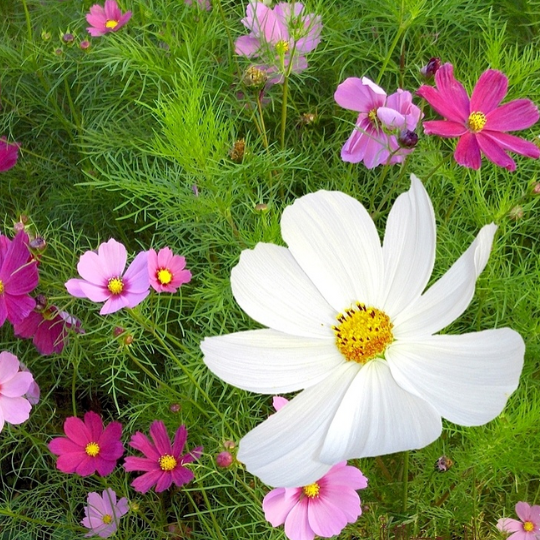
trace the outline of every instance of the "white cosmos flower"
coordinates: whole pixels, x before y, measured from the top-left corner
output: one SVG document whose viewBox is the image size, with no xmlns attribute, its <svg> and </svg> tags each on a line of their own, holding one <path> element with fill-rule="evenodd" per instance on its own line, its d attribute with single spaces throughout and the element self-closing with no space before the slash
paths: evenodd
<svg viewBox="0 0 540 540">
<path fill-rule="evenodd" d="M 282 235 L 289 248 L 263 243 L 243 252 L 230 278 L 236 302 L 254 319 L 269 328 L 207 338 L 201 344 L 205 363 L 218 377 L 239 388 L 268 395 L 303 390 L 282 409 L 251 431 L 240 441 L 238 458 L 255 475 L 271 486 L 289 487 L 311 485 L 339 461 L 421 448 L 435 440 L 441 433 L 441 417 L 464 426 L 482 425 L 499 415 L 518 383 L 523 364 L 524 344 L 520 335 L 507 327 L 459 335 L 435 335 L 462 314 L 473 297 L 476 279 L 486 266 L 496 228 L 493 223 L 482 228 L 476 239 L 448 271 L 423 294 L 434 266 L 436 235 L 434 213 L 428 194 L 420 181 L 413 175 L 411 189 L 398 197 L 390 213 L 382 246 L 372 219 L 360 203 L 344 193 L 322 191 L 299 198 L 284 211 L 281 223 Z"/>
</svg>

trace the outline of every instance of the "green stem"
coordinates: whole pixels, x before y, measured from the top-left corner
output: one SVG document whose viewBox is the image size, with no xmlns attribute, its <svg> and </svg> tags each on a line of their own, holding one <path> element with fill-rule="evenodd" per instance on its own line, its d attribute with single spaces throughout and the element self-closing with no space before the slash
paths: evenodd
<svg viewBox="0 0 540 540">
<path fill-rule="evenodd" d="M 74 362 L 74 365 L 72 379 L 72 397 L 71 395 L 72 400 L 73 416 L 77 416 L 76 392 L 76 384 L 77 370 L 77 366 Z"/>
<path fill-rule="evenodd" d="M 393 181 L 392 185 L 383 198 L 378 206 L 374 211 L 372 215 L 372 219 L 376 219 L 380 213 L 382 209 L 390 197 L 394 192 L 397 186 L 404 175 L 406 169 L 407 157 L 406 157 L 401 166 L 400 172 L 397 178 Z M 374 207 L 374 198 L 376 193 L 381 187 L 389 167 L 389 165 L 387 164 L 381 175 L 382 179 L 380 179 L 374 192 L 371 200 L 370 207 Z M 393 154 L 391 154 L 388 159 L 392 157 Z M 398 151 L 397 149 L 394 153 Z"/>
<path fill-rule="evenodd" d="M 27 30 L 28 35 L 28 39 L 31 43 L 33 40 L 33 35 L 31 23 L 30 14 L 28 9 L 26 0 L 23 0 L 22 2 L 25 15 Z"/>
<path fill-rule="evenodd" d="M 289 64 L 286 71 L 284 76 L 283 89 L 282 108 L 281 121 L 280 144 L 280 148 L 284 150 L 285 144 L 285 137 L 287 114 L 288 87 L 289 78 L 292 70 L 294 61 L 294 57 L 296 49 L 296 42 L 295 42 L 291 53 L 289 57 Z"/>
<path fill-rule="evenodd" d="M 268 151 L 269 146 L 264 119 L 263 114 L 262 108 L 261 91 L 257 89 L 256 103 L 257 101 L 257 109 L 259 114 L 259 118 L 260 126 L 259 131 L 261 135 L 263 140 L 263 144 L 266 150 Z"/>
<path fill-rule="evenodd" d="M 400 25 L 392 43 L 391 44 L 386 56 L 381 67 L 376 83 L 379 84 L 383 76 L 387 66 L 394 51 L 406 27 L 402 26 L 400 22 Z"/>
<path fill-rule="evenodd" d="M 201 492 L 212 521 L 213 525 L 218 537 L 222 540 L 225 540 L 222 534 L 221 533 L 221 529 L 218 523 L 213 511 L 209 500 L 207 496 L 206 491 L 205 489 L 201 487 Z"/>
<path fill-rule="evenodd" d="M 403 513 L 405 513 L 407 509 L 408 497 L 408 484 L 409 462 L 409 451 L 404 452 L 403 467 L 403 473 L 402 478 L 403 484 L 402 505 Z"/>
<path fill-rule="evenodd" d="M 427 176 L 422 179 L 424 184 L 427 184 L 427 182 L 440 167 L 452 157 L 451 153 L 444 158 L 429 172 Z"/>
</svg>

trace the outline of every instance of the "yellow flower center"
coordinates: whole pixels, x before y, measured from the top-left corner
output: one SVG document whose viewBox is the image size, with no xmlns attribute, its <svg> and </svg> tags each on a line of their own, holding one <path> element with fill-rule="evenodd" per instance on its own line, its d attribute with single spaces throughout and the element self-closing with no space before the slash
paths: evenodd
<svg viewBox="0 0 540 540">
<path fill-rule="evenodd" d="M 86 454 L 91 457 L 95 457 L 99 454 L 100 450 L 100 449 L 99 445 L 95 442 L 91 442 L 86 445 L 85 450 Z"/>
<path fill-rule="evenodd" d="M 122 279 L 118 277 L 113 278 L 109 279 L 108 284 L 108 289 L 113 295 L 117 295 L 121 293 L 124 289 L 124 285 Z"/>
<path fill-rule="evenodd" d="M 289 44 L 286 40 L 281 40 L 276 43 L 275 47 L 276 51 L 279 55 L 283 55 L 289 51 Z"/>
<path fill-rule="evenodd" d="M 485 114 L 481 112 L 474 112 L 469 115 L 468 121 L 468 126 L 470 130 L 474 133 L 480 132 L 484 127 L 487 121 Z"/>
<path fill-rule="evenodd" d="M 314 483 L 303 487 L 303 491 L 304 495 L 310 498 L 318 497 L 320 490 L 320 486 L 316 483 Z"/>
<path fill-rule="evenodd" d="M 167 285 L 171 282 L 173 278 L 173 274 L 167 269 L 161 269 L 157 271 L 156 277 L 159 282 L 163 285 Z"/>
<path fill-rule="evenodd" d="M 113 29 L 118 25 L 118 21 L 114 20 L 107 20 L 105 26 L 107 27 L 105 28 Z"/>
<path fill-rule="evenodd" d="M 111 515 L 107 514 L 105 514 L 104 516 L 103 514 L 102 520 L 104 524 L 109 524 L 111 523 L 113 519 Z"/>
<path fill-rule="evenodd" d="M 2 281 L 0 279 L 0 294 L 3 294 L 4 292 L 4 285 Z"/>
<path fill-rule="evenodd" d="M 172 456 L 167 454 L 160 456 L 159 460 L 159 464 L 160 468 L 164 471 L 172 471 L 177 465 L 177 460 Z"/>
<path fill-rule="evenodd" d="M 357 302 L 355 308 L 350 308 L 337 316 L 338 325 L 332 327 L 336 336 L 336 344 L 339 350 L 347 360 L 363 364 L 376 357 L 381 357 L 389 344 L 393 342 L 392 324 L 389 317 L 384 312 L 373 307 L 367 307 L 361 303 Z"/>
<path fill-rule="evenodd" d="M 523 524 L 523 527 L 524 531 L 529 532 L 533 531 L 535 527 L 533 522 L 529 521 L 525 521 Z"/>
</svg>

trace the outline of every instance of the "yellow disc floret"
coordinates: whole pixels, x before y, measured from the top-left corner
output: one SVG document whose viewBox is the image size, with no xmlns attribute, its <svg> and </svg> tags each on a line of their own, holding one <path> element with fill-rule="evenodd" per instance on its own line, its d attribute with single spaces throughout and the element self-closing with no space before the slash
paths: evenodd
<svg viewBox="0 0 540 540">
<path fill-rule="evenodd" d="M 376 124 L 378 119 L 377 114 L 377 109 L 373 109 L 369 111 L 368 116 L 369 121 L 373 124 Z"/>
<path fill-rule="evenodd" d="M 86 454 L 91 457 L 95 457 L 99 454 L 100 450 L 100 446 L 95 442 L 91 442 L 86 445 L 85 450 Z"/>
<path fill-rule="evenodd" d="M 286 40 L 281 40 L 276 43 L 275 47 L 276 51 L 279 55 L 283 55 L 289 51 L 289 44 Z"/>
<path fill-rule="evenodd" d="M 102 520 L 104 524 L 109 524 L 111 523 L 113 519 L 111 515 L 109 514 L 105 514 L 102 516 Z"/>
<path fill-rule="evenodd" d="M 336 344 L 339 350 L 347 360 L 363 364 L 376 357 L 381 357 L 389 344 L 393 342 L 392 324 L 389 317 L 382 311 L 373 307 L 367 307 L 363 304 L 358 302 L 354 308 L 350 308 L 337 316 L 338 325 L 332 327 L 336 336 Z"/>
<path fill-rule="evenodd" d="M 159 460 L 159 464 L 160 468 L 164 471 L 172 471 L 177 465 L 177 460 L 172 456 L 167 454 L 160 456 Z"/>
<path fill-rule="evenodd" d="M 118 21 L 114 20 L 107 20 L 105 24 L 106 28 L 113 29 L 118 25 Z"/>
<path fill-rule="evenodd" d="M 119 277 L 116 277 L 109 279 L 107 288 L 113 295 L 117 295 L 121 293 L 123 291 L 124 287 L 123 280 Z"/>
<path fill-rule="evenodd" d="M 468 126 L 470 130 L 474 133 L 480 132 L 484 127 L 487 121 L 485 114 L 481 112 L 474 112 L 469 115 L 468 121 Z"/>
<path fill-rule="evenodd" d="M 4 285 L 2 281 L 0 279 L 0 294 L 3 294 L 4 292 Z"/>
<path fill-rule="evenodd" d="M 535 528 L 535 526 L 533 522 L 529 521 L 526 521 L 523 523 L 523 527 L 524 531 L 529 532 L 533 531 Z"/>
<path fill-rule="evenodd" d="M 167 285 L 171 282 L 173 278 L 173 274 L 167 269 L 159 269 L 156 274 L 156 278 L 162 286 L 163 285 Z"/>
<path fill-rule="evenodd" d="M 320 487 L 317 483 L 313 483 L 302 488 L 303 490 L 304 495 L 310 498 L 319 497 Z"/>
</svg>

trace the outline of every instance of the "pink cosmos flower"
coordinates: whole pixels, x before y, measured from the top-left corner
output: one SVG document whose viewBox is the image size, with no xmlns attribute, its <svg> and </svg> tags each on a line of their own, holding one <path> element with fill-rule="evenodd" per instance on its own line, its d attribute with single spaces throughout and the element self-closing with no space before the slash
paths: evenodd
<svg viewBox="0 0 540 540">
<path fill-rule="evenodd" d="M 12 424 L 20 424 L 28 420 L 31 407 L 29 400 L 23 397 L 29 391 L 30 387 L 34 381 L 32 374 L 28 371 L 20 371 L 20 363 L 16 356 L 6 351 L 0 352 L 0 433 L 2 430 L 5 422 Z"/>
<path fill-rule="evenodd" d="M 362 512 L 360 499 L 355 490 L 367 488 L 367 480 L 359 469 L 348 465 L 343 461 L 333 466 L 323 477 L 313 484 L 297 488 L 276 488 L 269 492 L 263 499 L 263 509 L 267 520 L 275 527 L 285 523 L 285 535 L 291 540 L 312 540 L 317 535 L 323 537 L 329 537 L 339 534 L 347 524 L 355 522 Z"/>
<path fill-rule="evenodd" d="M 511 532 L 514 533 L 507 538 L 510 540 L 537 540 L 540 530 L 540 506 L 536 505 L 532 506 L 525 502 L 518 502 L 515 508 L 517 514 L 521 521 L 509 518 L 498 519 L 497 529 L 504 532 Z"/>
<path fill-rule="evenodd" d="M 351 77 L 339 85 L 334 96 L 337 103 L 342 107 L 359 112 L 355 128 L 349 139 L 342 148 L 341 156 L 344 161 L 355 163 L 363 162 L 367 169 L 371 169 L 381 164 L 393 164 L 403 162 L 405 156 L 411 152 L 412 148 L 401 148 L 396 135 L 404 131 L 414 131 L 422 115 L 420 109 L 412 103 L 412 96 L 410 92 L 399 89 L 393 94 L 387 97 L 386 92 L 366 77 L 361 78 Z"/>
<path fill-rule="evenodd" d="M 293 65 L 290 70 L 297 73 L 306 69 L 308 65 L 304 55 L 315 49 L 321 40 L 320 36 L 322 28 L 321 17 L 304 13 L 304 5 L 299 2 L 292 3 L 280 2 L 273 8 L 268 7 L 263 2 L 251 1 L 247 5 L 246 16 L 241 22 L 251 31 L 247 36 L 242 36 L 235 41 L 235 53 L 252 58 L 260 58 L 267 64 L 268 72 L 281 71 L 281 75 L 270 81 L 277 83 L 282 82 L 283 71 L 288 67 L 292 57 Z"/>
<path fill-rule="evenodd" d="M 96 4 L 91 7 L 89 14 L 86 15 L 86 20 L 91 26 L 87 27 L 87 31 L 94 37 L 98 37 L 111 32 L 115 32 L 127 23 L 132 16 L 132 12 L 129 11 L 122 15 L 116 0 L 105 0 L 104 7 Z"/>
<path fill-rule="evenodd" d="M 184 425 L 180 426 L 176 432 L 172 445 L 163 421 L 154 421 L 149 428 L 153 443 L 139 431 L 134 434 L 129 445 L 143 453 L 145 457 L 126 457 L 124 466 L 126 471 L 145 471 L 145 473 L 133 481 L 131 485 L 137 492 L 146 493 L 155 484 L 155 492 L 161 492 L 168 489 L 172 483 L 178 486 L 188 483 L 194 478 L 193 472 L 185 467 L 185 464 L 190 463 L 199 458 L 203 450 L 202 445 L 184 455 L 182 453 L 188 434 Z"/>
<path fill-rule="evenodd" d="M 101 315 L 113 313 L 124 307 L 133 308 L 145 299 L 149 292 L 149 281 L 147 265 L 147 252 L 142 252 L 137 255 L 124 274 L 127 258 L 127 252 L 125 246 L 113 239 L 100 245 L 97 253 L 89 251 L 82 255 L 76 268 L 83 279 L 70 279 L 65 285 L 69 293 L 76 297 L 87 298 L 95 302 L 105 302 L 100 311 Z"/>
<path fill-rule="evenodd" d="M 0 172 L 6 171 L 12 168 L 16 165 L 18 158 L 18 150 L 20 147 L 20 143 L 8 143 L 5 137 L 0 137 Z"/>
<path fill-rule="evenodd" d="M 479 78 L 470 98 L 461 83 L 454 78 L 452 65 L 447 63 L 437 70 L 435 77 L 436 89 L 423 84 L 416 93 L 425 99 L 445 120 L 428 121 L 424 123 L 424 133 L 449 138 L 459 137 L 454 156 L 458 164 L 473 169 L 480 169 L 482 153 L 492 162 L 511 171 L 515 170 L 516 164 L 506 152 L 510 151 L 533 158 L 540 158 L 540 149 L 530 142 L 504 132 L 527 129 L 539 120 L 538 108 L 529 99 L 519 99 L 500 105 L 507 93 L 508 83 L 507 77 L 499 71 L 491 69 L 485 71 Z"/>
<path fill-rule="evenodd" d="M 49 442 L 49 448 L 52 453 L 58 455 L 57 468 L 61 471 L 68 474 L 75 473 L 81 476 L 88 476 L 97 471 L 102 477 L 111 473 L 115 467 L 117 460 L 124 454 L 124 448 L 121 441 L 122 425 L 116 421 L 110 423 L 104 429 L 101 417 L 95 412 L 90 411 L 85 414 L 83 421 L 76 417 L 68 417 L 64 424 L 64 430 L 67 437 L 58 437 Z"/>
<path fill-rule="evenodd" d="M 85 517 L 81 523 L 90 530 L 84 537 L 88 537 L 97 535 L 103 538 L 108 538 L 117 531 L 119 519 L 128 512 L 129 508 L 127 498 L 123 497 L 117 503 L 116 494 L 111 488 L 106 488 L 101 495 L 96 492 L 89 493 L 87 499 L 87 505 L 85 508 Z"/>
<path fill-rule="evenodd" d="M 166 247 L 161 249 L 158 254 L 153 248 L 148 251 L 148 268 L 150 284 L 157 292 L 168 292 L 173 293 L 177 291 L 180 286 L 190 281 L 192 276 L 191 272 L 185 269 L 186 262 L 183 256 L 174 255 L 170 248 Z"/>
<path fill-rule="evenodd" d="M 30 385 L 28 390 L 24 396 L 28 400 L 31 405 L 35 405 L 39 403 L 40 397 L 40 389 L 38 383 L 34 379 Z M 20 368 L 22 372 L 26 372 L 30 373 L 30 372 L 26 365 L 22 362 L 20 362 Z"/>
<path fill-rule="evenodd" d="M 19 231 L 12 241 L 0 234 L 0 327 L 7 319 L 13 324 L 18 324 L 29 315 L 35 306 L 35 300 L 28 295 L 37 287 L 39 278 L 36 260 L 32 260 L 28 245 L 28 235 L 23 231 Z"/>
</svg>

